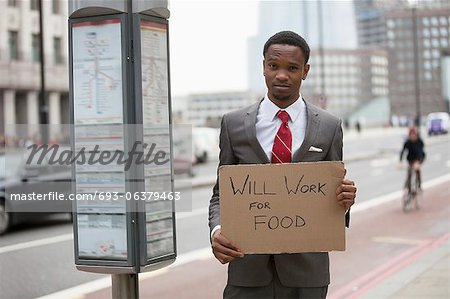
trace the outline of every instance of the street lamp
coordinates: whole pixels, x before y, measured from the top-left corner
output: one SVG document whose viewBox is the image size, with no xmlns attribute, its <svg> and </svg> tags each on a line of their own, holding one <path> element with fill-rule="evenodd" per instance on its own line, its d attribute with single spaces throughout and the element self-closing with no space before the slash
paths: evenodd
<svg viewBox="0 0 450 299">
<path fill-rule="evenodd" d="M 409 3 L 411 7 L 412 18 L 413 36 L 413 48 L 414 70 L 414 84 L 415 86 L 414 91 L 416 111 L 415 125 L 420 128 L 421 122 L 421 114 L 420 91 L 420 87 L 419 64 L 419 51 L 417 25 L 417 1 L 413 0 L 410 0 Z"/>
<path fill-rule="evenodd" d="M 48 115 L 48 109 L 46 101 L 45 76 L 45 64 L 44 41 L 44 37 L 43 14 L 43 1 L 39 0 L 39 22 L 40 32 L 39 36 L 40 42 L 40 72 L 41 84 L 39 102 L 40 119 L 40 123 L 41 131 L 40 129 L 41 137 L 41 144 L 48 144 L 48 130 L 47 126 L 48 120 L 47 113 Z"/>
</svg>

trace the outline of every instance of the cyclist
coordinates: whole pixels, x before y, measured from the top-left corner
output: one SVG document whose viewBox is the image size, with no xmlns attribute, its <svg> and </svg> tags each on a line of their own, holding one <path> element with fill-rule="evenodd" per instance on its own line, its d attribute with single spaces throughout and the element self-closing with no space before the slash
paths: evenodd
<svg viewBox="0 0 450 299">
<path fill-rule="evenodd" d="M 415 169 L 417 177 L 419 191 L 421 191 L 421 179 L 420 166 L 425 159 L 424 144 L 418 133 L 417 129 L 414 127 L 410 127 L 408 134 L 408 138 L 405 142 L 401 151 L 400 156 L 400 163 L 402 160 L 405 150 L 409 151 L 406 158 L 409 165 L 408 170 L 407 179 L 405 183 L 405 187 L 410 191 L 411 177 L 411 172 Z"/>
</svg>

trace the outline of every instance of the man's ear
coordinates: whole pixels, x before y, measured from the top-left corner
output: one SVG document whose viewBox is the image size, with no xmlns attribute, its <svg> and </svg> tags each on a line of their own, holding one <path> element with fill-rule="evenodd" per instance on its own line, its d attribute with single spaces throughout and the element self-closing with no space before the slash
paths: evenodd
<svg viewBox="0 0 450 299">
<path fill-rule="evenodd" d="M 302 80 L 306 80 L 310 67 L 310 64 L 306 64 L 304 70 L 302 78 Z"/>
<path fill-rule="evenodd" d="M 265 60 L 263 60 L 263 76 L 265 76 Z"/>
</svg>

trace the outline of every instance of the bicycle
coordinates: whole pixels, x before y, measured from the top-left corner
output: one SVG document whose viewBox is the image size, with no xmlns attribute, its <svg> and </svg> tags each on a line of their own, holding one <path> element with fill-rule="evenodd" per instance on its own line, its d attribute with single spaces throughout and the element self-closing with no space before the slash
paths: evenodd
<svg viewBox="0 0 450 299">
<path fill-rule="evenodd" d="M 421 192 L 419 181 L 418 173 L 420 172 L 420 168 L 421 164 L 417 160 L 408 166 L 408 175 L 406 183 L 406 189 L 402 199 L 403 211 L 407 212 L 411 210 L 413 205 L 417 211 L 420 209 L 420 203 L 419 196 Z"/>
</svg>

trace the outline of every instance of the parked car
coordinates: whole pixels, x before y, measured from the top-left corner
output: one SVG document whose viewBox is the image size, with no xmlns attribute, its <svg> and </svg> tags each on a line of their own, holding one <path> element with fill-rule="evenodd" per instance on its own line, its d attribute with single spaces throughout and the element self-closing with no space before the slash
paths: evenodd
<svg viewBox="0 0 450 299">
<path fill-rule="evenodd" d="M 450 128 L 450 117 L 448 113 L 444 112 L 433 112 L 435 113 L 430 113 L 427 117 L 427 125 L 428 135 L 446 134 L 449 132 Z"/>
<path fill-rule="evenodd" d="M 71 192 L 71 172 L 69 167 L 50 167 L 45 159 L 39 163 L 36 159 L 30 163 L 25 163 L 28 157 L 19 152 L 15 153 L 9 153 L 2 152 L 0 155 L 0 235 L 5 233 L 13 225 L 42 217 L 46 214 L 57 212 L 71 213 L 72 201 L 13 200 L 12 195 L 15 194 L 27 195 L 32 194 L 45 194 L 51 192 L 57 192 L 66 196 Z"/>
<path fill-rule="evenodd" d="M 219 153 L 219 130 L 214 128 L 200 127 L 194 127 L 192 130 L 192 140 L 193 152 L 197 163 L 203 163 L 212 160 L 217 160 Z"/>
</svg>

